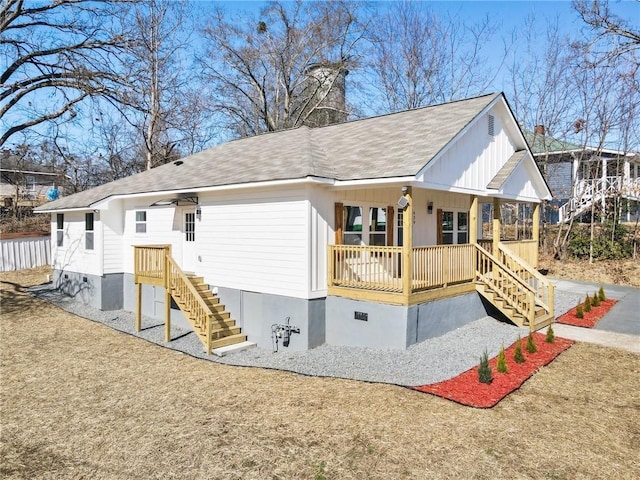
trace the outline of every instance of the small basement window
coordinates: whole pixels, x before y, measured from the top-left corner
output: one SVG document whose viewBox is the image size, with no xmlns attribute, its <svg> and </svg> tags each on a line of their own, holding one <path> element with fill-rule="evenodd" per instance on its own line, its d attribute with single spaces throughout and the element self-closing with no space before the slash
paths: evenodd
<svg viewBox="0 0 640 480">
<path fill-rule="evenodd" d="M 85 213 L 85 250 L 94 250 L 94 213 Z"/>
<path fill-rule="evenodd" d="M 56 242 L 58 247 L 62 247 L 63 246 L 64 238 L 64 214 L 57 214 L 56 219 L 56 236 L 57 242 Z"/>
<path fill-rule="evenodd" d="M 146 233 L 147 229 L 146 221 L 147 221 L 146 215 L 146 211 L 136 211 L 136 233 Z"/>
</svg>

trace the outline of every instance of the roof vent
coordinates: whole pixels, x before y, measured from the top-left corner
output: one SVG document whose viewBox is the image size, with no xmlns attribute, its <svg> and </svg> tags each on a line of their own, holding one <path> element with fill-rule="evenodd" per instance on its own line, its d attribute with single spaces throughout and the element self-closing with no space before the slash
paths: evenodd
<svg viewBox="0 0 640 480">
<path fill-rule="evenodd" d="M 488 115 L 488 134 L 491 136 L 495 136 L 495 117 L 492 115 Z"/>
<path fill-rule="evenodd" d="M 178 160 L 173 162 L 175 164 L 173 165 L 179 166 L 183 164 L 184 162 L 182 160 Z"/>
</svg>

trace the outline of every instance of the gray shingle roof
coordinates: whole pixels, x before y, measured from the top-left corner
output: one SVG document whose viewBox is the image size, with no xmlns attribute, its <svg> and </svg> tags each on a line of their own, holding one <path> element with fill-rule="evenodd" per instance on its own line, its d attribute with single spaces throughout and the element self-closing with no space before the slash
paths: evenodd
<svg viewBox="0 0 640 480">
<path fill-rule="evenodd" d="M 500 94 L 492 94 L 459 101 L 313 129 L 305 127 L 231 141 L 184 158 L 179 166 L 174 162 L 81 192 L 44 205 L 38 210 L 50 210 L 88 207 L 96 202 L 115 195 L 190 189 L 276 180 L 296 179 L 313 176 L 339 180 L 356 180 L 415 175 L 469 123 Z"/>
<path fill-rule="evenodd" d="M 489 189 L 500 189 L 515 169 L 529 154 L 527 150 L 518 150 L 512 154 L 512 155 L 496 174 L 486 188 Z"/>
</svg>

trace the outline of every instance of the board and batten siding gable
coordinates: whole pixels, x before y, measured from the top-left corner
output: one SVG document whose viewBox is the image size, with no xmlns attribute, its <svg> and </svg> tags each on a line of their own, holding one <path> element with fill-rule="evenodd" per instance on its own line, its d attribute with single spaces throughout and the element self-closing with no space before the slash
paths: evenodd
<svg viewBox="0 0 640 480">
<path fill-rule="evenodd" d="M 536 167 L 533 162 L 520 162 L 499 191 L 500 194 L 520 201 L 528 201 L 537 202 L 540 198 L 532 179 L 536 177 Z"/>
<path fill-rule="evenodd" d="M 99 213 L 94 213 L 94 250 L 85 249 L 85 213 L 89 212 L 64 212 L 63 244 L 61 248 L 57 246 L 57 214 L 52 214 L 51 232 L 52 244 L 52 263 L 54 269 L 100 276 L 103 272 L 103 262 L 102 247 L 103 243 L 102 226 Z"/>
<path fill-rule="evenodd" d="M 196 224 L 196 246 L 198 254 L 197 274 L 204 276 L 206 282 L 212 285 L 242 290 L 308 299 L 310 287 L 310 245 L 309 202 L 306 187 L 228 191 L 223 193 L 202 194 L 200 198 L 201 218 Z"/>
<path fill-rule="evenodd" d="M 453 188 L 478 191 L 485 191 L 486 187 L 500 169 L 516 150 L 516 148 L 503 123 L 503 115 L 499 104 L 482 115 L 434 161 L 423 172 L 418 179 L 433 188 L 445 190 Z M 493 136 L 489 131 L 489 115 L 493 116 Z"/>
</svg>

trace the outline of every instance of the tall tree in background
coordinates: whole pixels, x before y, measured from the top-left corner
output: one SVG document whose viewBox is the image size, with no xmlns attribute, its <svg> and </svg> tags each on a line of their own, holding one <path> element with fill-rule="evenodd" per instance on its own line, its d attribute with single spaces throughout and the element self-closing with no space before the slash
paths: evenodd
<svg viewBox="0 0 640 480">
<path fill-rule="evenodd" d="M 497 70 L 489 70 L 483 49 L 494 37 L 496 30 L 487 19 L 471 25 L 449 18 L 441 18 L 418 2 L 403 1 L 392 4 L 372 22 L 368 36 L 372 46 L 370 65 L 376 86 L 382 95 L 382 100 L 387 111 L 405 110 L 485 93 L 496 78 Z"/>
<path fill-rule="evenodd" d="M 132 102 L 139 113 L 126 116 L 135 127 L 143 141 L 146 170 L 164 163 L 178 156 L 176 135 L 177 119 L 175 114 L 184 100 L 181 94 L 185 82 L 183 73 L 185 69 L 181 63 L 185 61 L 183 54 L 187 38 L 184 32 L 184 24 L 187 4 L 181 1 L 157 0 L 141 0 L 136 3 L 131 13 L 132 18 L 129 36 L 132 40 L 128 52 L 128 61 L 130 84 L 129 94 Z"/>
<path fill-rule="evenodd" d="M 0 9 L 0 80 L 0 146 L 4 145 L 11 137 L 32 127 L 47 123 L 58 123 L 72 120 L 86 100 L 98 97 L 117 104 L 127 103 L 127 99 L 120 94 L 125 83 L 118 67 L 118 58 L 125 45 L 118 23 L 115 19 L 119 18 L 123 4 L 108 1 L 54 0 L 39 2 L 26 2 L 22 0 L 4 0 Z"/>
<path fill-rule="evenodd" d="M 216 110 L 223 115 L 227 127 L 234 136 L 246 136 L 300 126 L 321 106 L 331 88 L 350 69 L 357 65 L 356 47 L 362 37 L 356 19 L 357 3 L 344 1 L 322 2 L 270 2 L 257 18 L 246 14 L 230 21 L 220 9 L 204 30 L 204 38 L 208 45 L 208 52 L 201 64 L 204 78 L 212 87 Z M 315 63 L 329 67 L 322 70 L 325 77 L 315 84 L 309 81 L 308 71 Z"/>
</svg>

